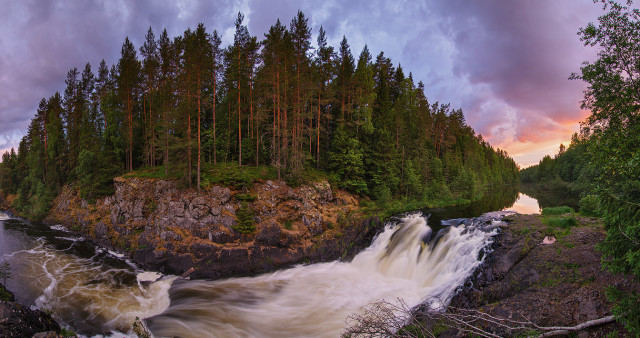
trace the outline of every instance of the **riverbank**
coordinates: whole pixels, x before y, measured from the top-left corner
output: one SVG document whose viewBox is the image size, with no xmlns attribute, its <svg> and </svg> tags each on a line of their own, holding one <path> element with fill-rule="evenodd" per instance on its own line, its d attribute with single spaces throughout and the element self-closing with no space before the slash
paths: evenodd
<svg viewBox="0 0 640 338">
<path fill-rule="evenodd" d="M 477 310 L 495 317 L 534 323 L 540 326 L 572 326 L 612 315 L 612 304 L 605 295 L 610 286 L 625 290 L 640 291 L 640 285 L 631 278 L 603 270 L 601 266 L 601 254 L 594 247 L 607 236 L 601 219 L 573 215 L 578 225 L 564 228 L 545 225 L 541 215 L 515 215 L 496 239 L 493 252 L 468 284 L 468 288 L 457 294 L 451 302 L 453 308 Z M 620 323 L 612 322 L 604 325 L 596 326 L 580 332 L 579 337 L 602 337 L 608 334 L 625 337 L 628 333 Z M 512 336 L 519 332 L 494 323 L 479 322 L 482 329 L 500 336 Z M 455 336 L 458 330 L 444 331 L 443 336 Z"/>
<path fill-rule="evenodd" d="M 125 255 L 142 268 L 177 275 L 190 273 L 191 277 L 212 279 L 228 277 L 254 275 L 303 263 L 314 263 L 349 258 L 369 245 L 373 237 L 383 226 L 381 219 L 400 212 L 428 207 L 470 204 L 469 200 L 446 200 L 420 203 L 408 201 L 382 204 L 333 188 L 326 178 L 318 177 L 294 188 L 282 180 L 247 179 L 230 181 L 226 185 L 210 184 L 200 191 L 183 188 L 178 180 L 149 177 L 140 173 L 114 178 L 114 194 L 90 203 L 82 198 L 76 189 L 67 185 L 55 199 L 45 222 L 64 225 L 68 229 L 102 246 Z M 1 207 L 9 209 L 14 196 L 0 197 Z"/>
<path fill-rule="evenodd" d="M 28 307 L 15 302 L 15 296 L 0 282 L 0 337 L 4 337 L 8 338 L 15 337 L 29 337 L 36 335 L 36 337 L 58 337 L 58 334 L 65 333 L 58 323 L 53 320 L 51 315 L 40 310 L 33 310 Z M 40 336 L 36 334 L 42 333 Z"/>
<path fill-rule="evenodd" d="M 67 186 L 54 201 L 51 211 L 45 220 L 50 223 L 61 224 L 107 248 L 123 253 L 143 268 L 176 275 L 191 273 L 191 277 L 212 279 L 235 276 L 252 275 L 301 263 L 334 260 L 344 255 L 383 225 L 378 218 L 364 216 L 359 205 L 359 198 L 341 190 L 333 190 L 326 180 L 291 188 L 283 181 L 256 182 L 251 186 L 237 189 L 231 186 L 214 185 L 200 191 L 179 188 L 179 184 L 172 180 L 132 177 L 114 178 L 115 194 L 98 200 L 93 205 L 84 201 L 74 189 Z"/>
</svg>

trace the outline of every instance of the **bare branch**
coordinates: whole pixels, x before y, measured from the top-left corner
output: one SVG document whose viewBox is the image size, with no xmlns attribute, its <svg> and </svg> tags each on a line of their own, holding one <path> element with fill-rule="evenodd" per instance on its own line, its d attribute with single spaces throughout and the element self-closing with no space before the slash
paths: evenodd
<svg viewBox="0 0 640 338">
<path fill-rule="evenodd" d="M 363 309 L 363 313 L 351 315 L 347 320 L 348 326 L 341 336 L 350 338 L 357 337 L 435 337 L 444 331 L 455 330 L 466 334 L 489 338 L 501 337 L 505 333 L 512 335 L 520 333 L 537 334 L 541 337 L 548 337 L 568 334 L 572 332 L 578 332 L 590 327 L 607 324 L 615 321 L 614 315 L 592 320 L 573 326 L 557 326 L 547 327 L 538 325 L 525 318 L 521 321 L 497 317 L 475 309 L 465 309 L 453 307 L 437 306 L 439 300 L 430 300 L 415 308 L 410 308 L 403 300 L 399 299 L 394 304 L 383 300 L 372 304 Z M 500 328 L 503 332 L 492 332 L 491 326 Z"/>
</svg>

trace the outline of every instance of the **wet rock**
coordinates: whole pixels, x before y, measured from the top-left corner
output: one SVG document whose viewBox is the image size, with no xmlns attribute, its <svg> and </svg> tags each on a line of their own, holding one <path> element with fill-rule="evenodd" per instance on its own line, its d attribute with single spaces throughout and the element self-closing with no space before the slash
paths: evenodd
<svg viewBox="0 0 640 338">
<path fill-rule="evenodd" d="M 229 229 L 232 229 L 233 226 L 237 224 L 237 222 L 236 218 L 228 215 L 223 215 L 219 217 L 219 224 Z"/>
<path fill-rule="evenodd" d="M 202 219 L 205 216 L 209 214 L 210 209 L 205 200 L 204 197 L 200 196 L 195 198 L 190 202 L 189 207 L 189 213 L 191 217 L 192 218 L 198 220 Z"/>
<path fill-rule="evenodd" d="M 172 231 L 164 231 L 160 233 L 160 238 L 164 241 L 174 241 L 178 242 L 182 240 L 182 236 Z"/>
<path fill-rule="evenodd" d="M 370 237 L 365 240 L 361 233 L 369 231 L 367 225 L 354 219 L 353 224 L 342 224 L 340 231 L 326 231 L 333 228 L 330 224 L 338 225 L 335 215 L 339 212 L 347 213 L 357 211 L 357 200 L 344 191 L 333 191 L 327 180 L 292 188 L 281 180 L 259 182 L 243 191 L 237 191 L 221 186 L 213 186 L 206 191 L 178 190 L 176 181 L 155 179 L 118 177 L 114 179 L 115 194 L 83 209 L 79 194 L 67 186 L 54 203 L 52 221 L 70 226 L 80 225 L 81 230 L 102 245 L 124 251 L 132 242 L 136 250 L 128 255 L 143 268 L 175 273 L 193 266 L 197 269 L 193 276 L 213 278 L 257 273 L 308 261 L 332 260 L 343 256 L 348 248 L 365 247 L 370 244 Z M 233 229 L 237 222 L 236 212 L 241 203 L 232 196 L 240 193 L 257 197 L 250 203 L 256 230 L 249 234 L 241 234 Z M 288 220 L 293 229 L 285 229 L 284 220 Z M 268 255 L 275 255 L 271 261 Z"/>
<path fill-rule="evenodd" d="M 166 264 L 168 271 L 177 274 L 181 274 L 193 267 L 193 259 L 191 255 L 185 254 L 170 254 L 167 258 Z"/>
<path fill-rule="evenodd" d="M 450 304 L 456 308 L 475 309 L 495 317 L 519 320 L 523 318 L 540 326 L 574 326 L 583 322 L 611 315 L 613 306 L 606 297 L 605 290 L 611 285 L 618 285 L 622 290 L 630 292 L 640 291 L 640 284 L 628 281 L 628 277 L 613 274 L 601 269 L 601 254 L 595 250 L 595 245 L 604 239 L 605 233 L 602 225 L 587 224 L 581 217 L 577 216 L 579 225 L 571 228 L 569 233 L 562 240 L 550 245 L 541 245 L 545 227 L 538 216 L 528 215 L 517 215 L 510 224 L 504 227 L 493 246 L 494 251 L 487 256 L 484 263 L 460 292 L 453 297 Z M 616 335 L 625 336 L 624 328 L 618 323 L 613 323 L 580 333 L 587 337 L 603 337 L 608 332 L 617 332 Z M 483 330 L 499 336 L 512 336 L 517 335 L 501 326 L 490 323 L 481 323 Z"/>
<path fill-rule="evenodd" d="M 137 199 L 133 204 L 132 212 L 134 220 L 135 219 L 139 219 L 144 217 L 144 210 L 145 208 L 144 201 L 140 199 Z"/>
<path fill-rule="evenodd" d="M 106 225 L 102 222 L 98 222 L 95 226 L 95 234 L 96 238 L 100 240 L 105 239 L 109 239 L 108 233 L 108 229 Z"/>
<path fill-rule="evenodd" d="M 32 310 L 28 307 L 16 303 L 5 301 L 0 301 L 0 337 L 30 337 L 39 332 L 53 331 L 57 332 L 62 328 L 51 318 L 51 316 L 40 310 Z"/>
<path fill-rule="evenodd" d="M 262 227 L 256 237 L 256 241 L 265 245 L 276 246 L 280 243 L 281 229 L 278 224 L 273 221 Z"/>
<path fill-rule="evenodd" d="M 226 232 L 221 230 L 216 230 L 218 231 L 208 231 L 207 234 L 209 241 L 216 243 L 222 244 L 231 242 L 234 238 L 232 235 Z"/>
<path fill-rule="evenodd" d="M 52 331 L 48 331 L 46 332 L 42 332 L 35 334 L 34 334 L 32 338 L 62 338 L 63 336 L 56 333 L 57 332 Z"/>
</svg>

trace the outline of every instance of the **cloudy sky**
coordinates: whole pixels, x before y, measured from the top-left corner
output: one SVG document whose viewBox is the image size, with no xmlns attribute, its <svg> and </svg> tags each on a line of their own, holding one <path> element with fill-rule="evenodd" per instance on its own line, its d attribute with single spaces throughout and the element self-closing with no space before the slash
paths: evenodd
<svg viewBox="0 0 640 338">
<path fill-rule="evenodd" d="M 603 8 L 589 0 L 525 0 L 511 1 L 491 0 L 475 1 L 467 0 L 417 1 L 355 0 L 345 1 L 329 0 L 285 1 L 251 0 L 238 1 L 222 0 L 197 1 L 163 0 L 0 0 L 0 152 L 17 146 L 35 112 L 40 99 L 64 90 L 64 77 L 71 67 L 81 68 L 89 61 L 95 69 L 102 58 L 110 65 L 117 62 L 123 41 L 127 36 L 139 47 L 149 26 L 158 34 L 165 27 L 172 38 L 203 22 L 209 31 L 217 30 L 223 37 L 223 44 L 233 41 L 235 15 L 241 10 L 252 34 L 261 37 L 278 18 L 287 24 L 300 8 L 310 20 L 314 42 L 320 25 L 327 31 L 329 43 L 337 47 L 345 34 L 356 58 L 366 43 L 374 56 L 382 51 L 396 64 L 413 73 L 414 79 L 425 83 L 427 99 L 450 104 L 455 108 L 462 107 L 469 125 L 495 146 L 506 150 L 522 166 L 533 164 L 546 154 L 555 154 L 561 141 L 566 143 L 588 113 L 579 109 L 584 83 L 567 79 L 572 72 L 578 71 L 582 61 L 594 59 L 595 51 L 583 46 L 577 35 L 579 28 L 597 20 Z"/>
</svg>

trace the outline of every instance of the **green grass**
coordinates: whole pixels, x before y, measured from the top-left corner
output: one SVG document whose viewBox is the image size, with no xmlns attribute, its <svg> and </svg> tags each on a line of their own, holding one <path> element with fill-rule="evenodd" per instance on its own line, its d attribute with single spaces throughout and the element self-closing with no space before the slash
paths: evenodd
<svg viewBox="0 0 640 338">
<path fill-rule="evenodd" d="M 576 220 L 573 216 L 562 216 L 558 217 L 548 217 L 543 220 L 543 224 L 544 223 L 551 227 L 558 228 L 567 229 L 577 225 L 578 224 Z"/>
<path fill-rule="evenodd" d="M 542 211 L 542 215 L 561 215 L 569 213 L 574 213 L 573 209 L 567 206 L 562 206 L 558 207 L 551 207 L 543 208 Z"/>
<path fill-rule="evenodd" d="M 0 288 L 0 301 L 10 301 L 11 299 L 11 294 L 6 290 L 2 288 L 1 290 Z"/>
</svg>

